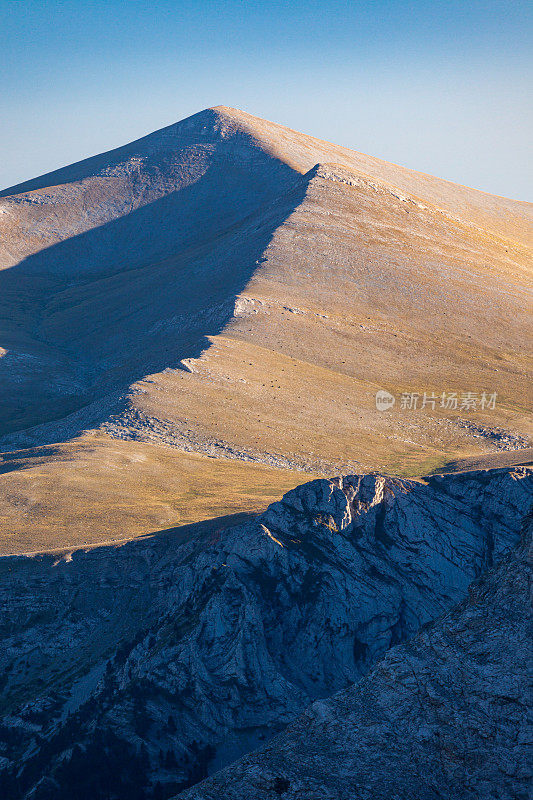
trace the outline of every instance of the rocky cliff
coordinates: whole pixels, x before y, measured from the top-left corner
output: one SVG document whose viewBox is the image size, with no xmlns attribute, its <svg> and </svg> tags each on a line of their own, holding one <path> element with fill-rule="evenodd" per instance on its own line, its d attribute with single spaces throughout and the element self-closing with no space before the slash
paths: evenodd
<svg viewBox="0 0 533 800">
<path fill-rule="evenodd" d="M 531 504 L 533 482 L 530 469 L 518 468 L 437 476 L 422 482 L 367 475 L 313 481 L 290 492 L 258 517 L 238 526 L 188 537 L 178 533 L 84 552 L 0 560 L 2 616 L 0 657 L 3 677 L 0 737 L 3 793 L 14 800 L 71 797 L 75 785 L 77 798 L 165 798 L 195 783 L 253 749 L 288 725 L 311 701 L 324 699 L 360 680 L 392 646 L 405 641 L 464 598 L 468 585 L 518 543 L 521 524 Z M 388 684 L 390 694 L 414 691 L 410 676 L 405 687 Z M 427 737 L 437 735 L 432 722 Z"/>
<path fill-rule="evenodd" d="M 261 751 L 244 758 L 196 788 L 179 796 L 185 800 L 244 800 L 253 797 L 259 800 L 373 800 L 384 797 L 399 800 L 492 800 L 528 800 L 531 783 L 530 709 L 531 667 L 531 521 L 520 545 L 497 566 L 471 585 L 467 599 L 421 632 L 410 643 L 393 648 L 361 682 L 328 700 L 316 702 L 283 734 Z"/>
</svg>

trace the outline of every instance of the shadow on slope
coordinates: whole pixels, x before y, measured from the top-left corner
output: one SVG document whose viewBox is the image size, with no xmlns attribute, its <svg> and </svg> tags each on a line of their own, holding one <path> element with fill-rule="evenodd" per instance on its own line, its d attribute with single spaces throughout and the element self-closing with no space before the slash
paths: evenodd
<svg viewBox="0 0 533 800">
<path fill-rule="evenodd" d="M 265 156 L 261 169 L 216 158 L 196 183 L 167 195 L 120 218 L 56 244 L 23 260 L 16 266 L 0 272 L 0 344 L 11 358 L 0 359 L 0 385 L 4 408 L 0 433 L 9 433 L 59 419 L 149 374 L 169 367 L 176 368 L 184 358 L 197 357 L 206 346 L 206 337 L 219 333 L 233 316 L 235 297 L 246 287 L 275 231 L 303 200 L 314 169 L 302 177 L 280 162 Z"/>
</svg>

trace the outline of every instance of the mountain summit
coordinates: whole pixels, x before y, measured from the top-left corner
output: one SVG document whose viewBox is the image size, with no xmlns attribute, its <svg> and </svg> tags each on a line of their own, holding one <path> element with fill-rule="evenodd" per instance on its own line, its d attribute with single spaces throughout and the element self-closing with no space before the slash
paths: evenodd
<svg viewBox="0 0 533 800">
<path fill-rule="evenodd" d="M 222 471 L 232 458 L 245 471 L 264 464 L 277 492 L 289 486 L 280 469 L 318 474 L 376 468 L 417 474 L 467 456 L 481 457 L 526 444 L 530 370 L 525 339 L 530 282 L 531 205 L 485 194 L 333 145 L 230 108 L 216 106 L 134 142 L 3 191 L 0 197 L 0 396 L 3 408 L 0 448 L 6 451 L 55 444 L 54 450 L 33 450 L 24 457 L 26 471 L 39 467 L 38 500 L 57 519 L 49 494 L 67 496 L 64 461 L 86 464 L 97 445 L 96 486 L 112 486 L 109 477 L 134 448 L 139 461 L 164 458 L 147 445 L 170 445 L 191 491 L 191 470 L 212 455 Z M 396 397 L 395 407 L 383 413 L 376 408 L 375 393 L 383 389 Z M 25 530 L 19 504 L 0 507 L 0 515 Z M 434 397 L 424 409 L 400 402 L 401 394 Z M 19 472 L 9 473 L 13 497 L 27 497 Z M 161 526 L 181 521 L 174 512 L 157 513 Z M 456 409 L 439 404 L 443 393 L 460 399 Z M 141 491 L 130 473 L 122 475 L 135 496 Z M 234 509 L 220 503 L 224 488 L 213 506 L 222 514 Z M 478 402 L 483 395 L 498 398 L 491 409 Z M 473 395 L 478 400 L 460 408 L 462 395 Z M 205 494 L 208 477 L 195 484 Z M 126 535 L 131 521 L 119 518 Z M 152 508 L 162 509 L 159 493 Z"/>
</svg>

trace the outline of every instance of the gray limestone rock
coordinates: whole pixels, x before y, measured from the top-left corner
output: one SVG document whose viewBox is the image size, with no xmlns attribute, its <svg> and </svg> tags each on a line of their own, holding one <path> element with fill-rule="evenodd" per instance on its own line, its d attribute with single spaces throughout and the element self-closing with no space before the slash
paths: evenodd
<svg viewBox="0 0 533 800">
<path fill-rule="evenodd" d="M 17 797 L 46 798 L 51 784 L 60 798 L 70 772 L 91 774 L 94 752 L 109 751 L 109 758 L 137 757 L 148 797 L 158 781 L 167 793 L 188 787 L 254 749 L 286 727 L 311 701 L 329 715 L 327 698 L 361 680 L 393 646 L 408 639 L 463 599 L 470 583 L 518 543 L 521 523 L 532 502 L 532 470 L 521 467 L 432 477 L 423 482 L 368 475 L 313 481 L 293 490 L 263 514 L 242 525 L 219 531 L 197 529 L 196 535 L 170 535 L 65 555 L 2 559 L 0 657 L 3 679 L 0 756 L 7 782 L 18 768 Z M 127 781 L 109 797 L 128 797 Z M 404 689 L 391 678 L 390 697 Z M 429 724 L 427 736 L 435 736 L 437 722 Z"/>
</svg>

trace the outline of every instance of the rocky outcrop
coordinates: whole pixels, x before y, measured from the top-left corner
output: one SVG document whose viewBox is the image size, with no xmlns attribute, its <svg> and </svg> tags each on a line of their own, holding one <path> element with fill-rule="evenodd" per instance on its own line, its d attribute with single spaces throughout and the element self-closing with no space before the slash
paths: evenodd
<svg viewBox="0 0 533 800">
<path fill-rule="evenodd" d="M 485 800 L 527 800 L 531 783 L 529 706 L 531 655 L 531 524 L 518 548 L 470 587 L 467 599 L 416 636 L 410 643 L 393 648 L 361 682 L 327 700 L 314 703 L 288 730 L 262 750 L 247 757 L 179 797 L 185 800 L 244 800 L 253 797 L 259 800 L 373 800 L 380 797 L 401 800 Z"/>
<path fill-rule="evenodd" d="M 435 476 L 423 482 L 368 475 L 313 481 L 294 490 L 260 516 L 240 526 L 187 538 L 175 535 L 69 555 L 2 559 L 2 653 L 3 694 L 0 754 L 4 768 L 1 786 L 10 797 L 69 797 L 75 775 L 78 797 L 131 797 L 165 797 L 201 780 L 280 731 L 311 701 L 325 698 L 361 679 L 392 646 L 411 638 L 421 627 L 443 614 L 464 597 L 469 584 L 518 543 L 521 523 L 531 503 L 533 481 L 529 468 Z M 120 764 L 132 767 L 122 775 Z"/>
</svg>

